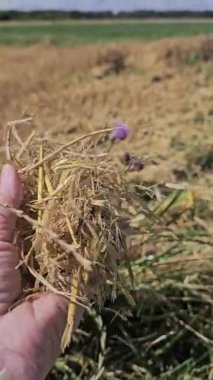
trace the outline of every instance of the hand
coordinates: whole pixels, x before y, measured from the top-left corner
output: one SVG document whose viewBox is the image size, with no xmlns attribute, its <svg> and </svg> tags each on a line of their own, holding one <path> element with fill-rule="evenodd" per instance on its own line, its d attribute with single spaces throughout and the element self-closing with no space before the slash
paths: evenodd
<svg viewBox="0 0 213 380">
<path fill-rule="evenodd" d="M 43 380 L 51 368 L 60 352 L 60 343 L 62 334 L 66 324 L 67 302 L 61 297 L 49 294 L 42 296 L 33 302 L 26 302 L 9 312 L 9 308 L 22 292 L 22 281 L 20 272 L 15 269 L 19 261 L 19 255 L 17 249 L 12 245 L 12 240 L 16 222 L 16 218 L 8 209 L 0 208 L 0 374 L 3 368 L 7 368 L 8 380 Z M 0 204 L 8 204 L 14 207 L 19 208 L 22 201 L 22 185 L 18 174 L 15 168 L 8 164 L 3 167 L 0 180 Z"/>
</svg>

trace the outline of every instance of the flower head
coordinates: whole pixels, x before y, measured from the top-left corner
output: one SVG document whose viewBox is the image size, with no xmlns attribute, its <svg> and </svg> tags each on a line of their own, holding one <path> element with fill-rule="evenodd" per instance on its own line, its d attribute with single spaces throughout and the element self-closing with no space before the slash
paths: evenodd
<svg viewBox="0 0 213 380">
<path fill-rule="evenodd" d="M 140 171 L 144 169 L 144 157 L 138 157 L 127 152 L 127 153 L 124 154 L 123 159 L 124 163 L 127 167 L 127 171 Z"/>
<path fill-rule="evenodd" d="M 118 140 L 122 140 L 126 139 L 129 134 L 129 128 L 127 124 L 126 123 L 118 122 L 120 123 L 116 123 L 113 127 L 113 130 L 111 134 L 111 140 L 113 141 Z"/>
</svg>

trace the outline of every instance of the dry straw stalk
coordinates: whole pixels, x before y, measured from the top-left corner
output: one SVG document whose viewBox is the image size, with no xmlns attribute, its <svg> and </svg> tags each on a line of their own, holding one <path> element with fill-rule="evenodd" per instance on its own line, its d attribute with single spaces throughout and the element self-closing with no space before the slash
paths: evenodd
<svg viewBox="0 0 213 380">
<path fill-rule="evenodd" d="M 126 257 L 126 248 L 125 235 L 121 228 L 123 215 L 122 206 L 126 196 L 126 190 L 124 182 L 117 167 L 100 141 L 101 136 L 112 131 L 108 130 L 97 131 L 68 142 L 53 140 L 48 140 L 38 136 L 34 131 L 24 138 L 20 126 L 13 123 L 8 125 L 6 146 L 7 156 L 17 166 L 23 181 L 25 202 L 21 210 L 17 210 L 6 205 L 19 219 L 16 240 L 22 251 L 22 270 L 31 274 L 32 278 L 26 289 L 31 295 L 48 291 L 54 292 L 69 298 L 70 302 L 67 324 L 62 341 L 62 350 L 68 345 L 71 339 L 77 304 L 87 305 L 88 300 L 95 300 L 101 305 L 104 298 L 107 279 L 114 283 L 114 291 L 118 282 L 117 263 Z"/>
</svg>

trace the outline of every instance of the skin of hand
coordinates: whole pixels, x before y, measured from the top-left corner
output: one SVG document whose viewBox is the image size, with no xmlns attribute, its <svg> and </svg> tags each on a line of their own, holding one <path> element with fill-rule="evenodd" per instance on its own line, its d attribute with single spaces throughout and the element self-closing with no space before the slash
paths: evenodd
<svg viewBox="0 0 213 380">
<path fill-rule="evenodd" d="M 60 345 L 62 334 L 66 324 L 67 308 L 67 301 L 62 297 L 51 294 L 42 295 L 36 300 L 32 302 L 26 302 L 9 312 L 10 307 L 18 298 L 22 291 L 22 280 L 20 272 L 15 268 L 19 262 L 19 254 L 17 248 L 12 244 L 16 221 L 16 217 L 7 209 L 0 207 L 0 371 L 6 367 L 9 380 L 41 380 L 45 378 L 60 353 Z M 0 204 L 7 204 L 19 209 L 23 196 L 23 192 L 21 180 L 15 168 L 9 164 L 5 164 L 2 170 L 0 180 Z M 75 323 L 76 328 L 82 316 L 82 310 L 78 310 Z"/>
</svg>

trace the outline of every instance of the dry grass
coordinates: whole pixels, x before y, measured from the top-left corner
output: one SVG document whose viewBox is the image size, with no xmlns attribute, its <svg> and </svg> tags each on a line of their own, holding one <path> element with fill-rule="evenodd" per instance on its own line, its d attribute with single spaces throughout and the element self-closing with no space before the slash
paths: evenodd
<svg viewBox="0 0 213 380">
<path fill-rule="evenodd" d="M 204 39 L 196 38 L 182 41 L 165 41 L 157 43 L 122 45 L 128 52 L 128 58 L 132 63 L 131 67 L 120 76 L 116 78 L 111 75 L 100 80 L 94 77 L 93 73 L 101 47 L 84 47 L 68 49 L 38 46 L 26 48 L 2 48 L 0 57 L 2 70 L 0 76 L 0 112 L 2 129 L 5 122 L 27 114 L 35 114 L 35 127 L 39 130 L 46 130 L 53 135 L 60 132 L 79 134 L 109 126 L 116 120 L 126 120 L 130 125 L 132 132 L 128 144 L 136 155 L 147 154 L 151 151 L 153 155 L 160 156 L 163 162 L 160 168 L 152 168 L 143 172 L 142 176 L 145 181 L 172 181 L 176 180 L 175 170 L 184 170 L 185 164 L 185 153 L 193 144 L 204 144 L 209 134 L 209 121 L 212 108 L 211 93 L 213 77 L 208 74 L 211 70 L 211 63 L 200 63 L 196 65 L 170 66 L 164 58 L 166 52 L 171 44 L 186 47 L 192 44 L 198 46 Z M 127 148 L 127 143 L 121 145 L 120 152 Z M 140 182 L 141 174 L 135 180 Z"/>
<path fill-rule="evenodd" d="M 91 133 L 66 143 L 61 139 L 47 139 L 37 136 L 33 130 L 25 141 L 20 133 L 20 125 L 22 129 L 27 126 L 19 120 L 7 125 L 7 137 L 6 146 L 7 158 L 17 166 L 22 177 L 25 203 L 22 210 L 17 210 L 10 208 L 19 218 L 16 239 L 22 253 L 22 265 L 33 276 L 34 280 L 31 285 L 26 280 L 26 289 L 27 297 L 43 292 L 50 291 L 62 295 L 70 300 L 70 305 L 66 330 L 62 339 L 62 350 L 70 343 L 77 304 L 85 305 L 94 299 L 100 308 L 105 298 L 105 289 L 107 281 L 113 282 L 113 299 L 116 295 L 117 287 L 121 287 L 117 267 L 119 262 L 127 260 L 128 255 L 124 230 L 124 221 L 128 220 L 128 215 L 124 210 L 123 205 L 127 204 L 129 197 L 124 180 L 124 174 L 112 160 L 108 151 L 101 142 L 103 136 L 109 134 L 112 130 L 104 130 Z"/>
<path fill-rule="evenodd" d="M 51 378 L 64 379 L 68 376 L 84 379 L 101 375 L 103 379 L 184 379 L 185 374 L 192 374 L 193 378 L 211 379 L 210 359 L 212 340 L 211 336 L 212 304 L 212 242 L 210 238 L 212 233 L 212 188 L 213 180 L 211 171 L 213 114 L 212 103 L 213 71 L 212 60 L 199 59 L 191 60 L 185 59 L 185 53 L 205 50 L 206 41 L 205 37 L 165 40 L 160 42 L 111 45 L 107 48 L 127 51 L 128 64 L 121 74 L 97 75 L 99 55 L 107 50 L 101 46 L 72 48 L 43 47 L 38 46 L 15 49 L 1 47 L 0 61 L 2 68 L 0 75 L 0 115 L 3 127 L 8 120 L 34 115 L 33 128 L 43 133 L 44 140 L 67 142 L 92 131 L 111 127 L 114 121 L 126 121 L 132 130 L 129 139 L 111 147 L 111 157 L 119 166 L 125 152 L 139 157 L 150 156 L 160 165 L 146 165 L 142 171 L 125 173 L 130 188 L 139 195 L 143 207 L 148 205 L 158 216 L 152 224 L 149 212 L 138 212 L 135 207 L 128 207 L 134 222 L 141 234 L 133 239 L 131 254 L 134 261 L 132 266 L 136 279 L 135 297 L 138 302 L 135 308 L 130 308 L 128 302 L 124 301 L 121 293 L 112 311 L 106 308 L 103 312 L 104 325 L 99 316 L 88 320 L 97 326 L 86 334 L 80 332 L 80 342 L 73 346 L 82 352 L 73 356 L 67 355 L 63 362 L 59 361 Z M 170 49 L 183 52 L 184 62 L 177 59 L 169 60 L 167 54 Z M 125 266 L 119 273 L 128 290 L 132 289 Z M 27 123 L 22 131 L 25 141 L 30 131 Z M 37 148 L 34 160 L 39 159 Z M 131 318 L 123 321 L 123 315 Z"/>
</svg>

